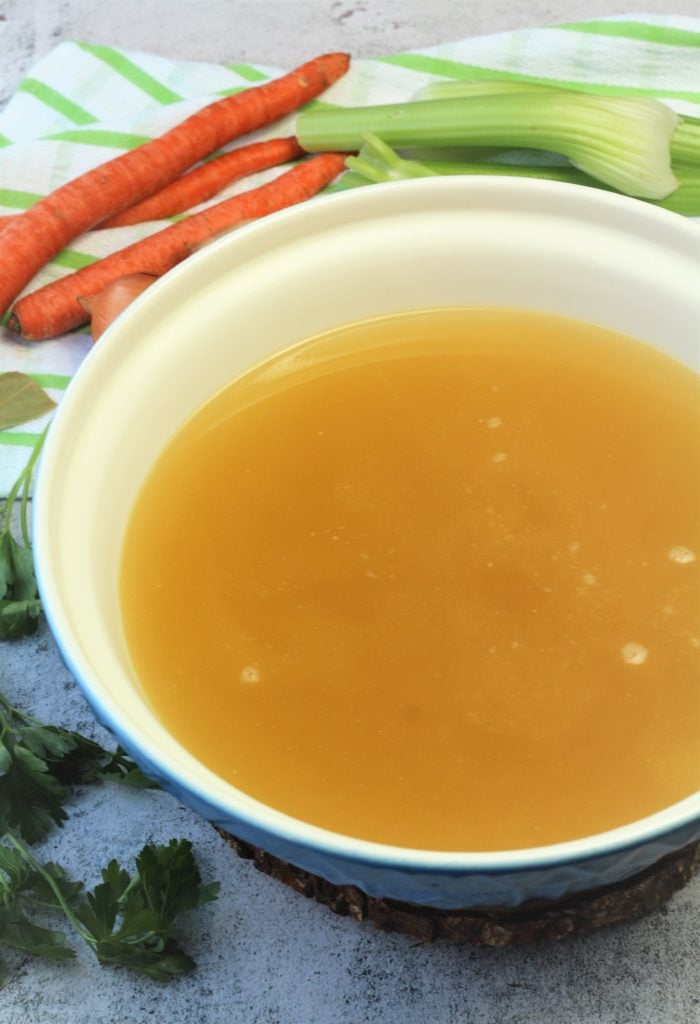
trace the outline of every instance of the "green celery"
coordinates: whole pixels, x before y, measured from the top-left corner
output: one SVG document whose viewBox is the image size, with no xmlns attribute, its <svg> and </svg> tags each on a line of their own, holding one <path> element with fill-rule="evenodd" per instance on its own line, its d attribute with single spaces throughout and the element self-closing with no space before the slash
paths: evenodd
<svg viewBox="0 0 700 1024">
<path fill-rule="evenodd" d="M 454 81 L 448 80 L 430 83 L 413 96 L 413 100 L 439 100 L 502 94 L 529 93 L 541 92 L 545 93 L 573 91 L 555 87 L 532 83 L 497 80 L 471 81 L 458 80 Z"/>
<path fill-rule="evenodd" d="M 700 167 L 700 122 L 694 119 L 681 116 L 679 125 L 672 139 L 671 148 L 671 153 L 673 161 L 681 161 L 696 164 Z"/>
<path fill-rule="evenodd" d="M 533 92 L 497 93 L 464 98 L 303 112 L 298 118 L 297 135 L 305 151 L 359 150 L 364 135 L 370 131 L 391 146 L 399 148 L 474 146 L 507 146 L 552 151 L 565 155 L 579 169 L 622 192 L 643 198 L 663 199 L 678 186 L 671 169 L 670 142 L 678 124 L 678 116 L 666 106 L 651 99 L 592 96 L 564 91 Z"/>
<path fill-rule="evenodd" d="M 420 90 L 412 99 L 421 101 L 452 99 L 501 94 L 530 93 L 570 93 L 576 90 L 530 83 L 497 80 L 477 81 L 450 80 L 431 83 Z M 671 161 L 685 161 L 700 164 L 700 120 L 686 115 L 678 115 L 678 125 L 671 139 Z M 585 86 L 581 86 L 581 92 L 585 93 Z"/>
<path fill-rule="evenodd" d="M 349 179 L 345 187 L 355 187 L 362 184 L 377 183 L 428 176 L 485 175 L 537 178 L 611 190 L 610 186 L 603 184 L 576 168 L 565 166 L 501 163 L 472 163 L 457 161 L 410 160 L 400 156 L 378 138 L 368 133 L 358 156 L 347 158 L 346 164 L 350 170 L 345 177 Z M 680 186 L 664 200 L 646 200 L 665 209 L 688 216 L 700 216 L 700 168 L 680 163 L 673 167 Z"/>
</svg>

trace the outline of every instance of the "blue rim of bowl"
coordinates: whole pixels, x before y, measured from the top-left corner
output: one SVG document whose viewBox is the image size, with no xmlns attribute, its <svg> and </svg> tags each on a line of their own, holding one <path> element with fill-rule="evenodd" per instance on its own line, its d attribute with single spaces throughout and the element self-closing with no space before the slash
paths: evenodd
<svg viewBox="0 0 700 1024">
<path fill-rule="evenodd" d="M 44 576 L 42 529 L 44 498 L 45 463 L 50 462 L 57 433 L 69 408 L 73 383 L 89 376 L 94 359 L 84 359 L 53 418 L 38 465 L 33 503 L 32 534 L 37 580 L 46 618 L 63 660 L 80 687 L 97 718 L 134 757 L 153 767 L 171 788 L 189 795 L 217 813 L 207 820 L 222 824 L 227 820 L 242 822 L 259 833 L 268 833 L 285 842 L 335 859 L 376 867 L 424 873 L 497 875 L 538 871 L 598 860 L 648 845 L 695 826 L 700 830 L 699 792 L 653 814 L 614 829 L 557 844 L 491 852 L 434 851 L 381 844 L 334 832 L 292 817 L 254 799 L 217 776 L 172 736 L 181 751 L 231 794 L 232 802 L 219 800 L 200 783 L 186 777 L 147 737 L 135 736 L 91 679 L 88 665 L 82 663 L 79 639 L 65 640 L 61 624 L 60 599 Z M 352 205 L 369 193 L 414 189 L 454 190 L 457 179 L 465 190 L 485 189 L 495 192 L 521 191 L 527 194 L 567 194 L 575 202 L 614 209 L 630 203 L 636 214 L 669 228 L 692 231 L 692 226 L 678 215 L 625 196 L 572 184 L 535 179 L 471 176 L 466 179 L 427 178 L 373 185 L 371 189 L 348 190 L 316 198 L 313 205 L 348 203 Z M 118 332 L 147 303 L 164 290 L 177 287 L 177 280 L 194 261 L 204 262 L 251 233 L 274 229 L 283 221 L 302 216 L 310 209 L 303 203 L 268 216 L 214 242 L 175 267 L 135 301 L 119 318 Z M 111 326 L 100 339 L 100 351 L 111 345 L 115 329 Z M 235 805 L 239 793 L 256 811 Z"/>
</svg>

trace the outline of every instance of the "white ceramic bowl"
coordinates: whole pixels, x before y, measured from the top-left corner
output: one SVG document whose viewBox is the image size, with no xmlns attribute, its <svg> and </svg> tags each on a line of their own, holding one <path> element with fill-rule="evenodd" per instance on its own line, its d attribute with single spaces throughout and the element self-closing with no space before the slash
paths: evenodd
<svg viewBox="0 0 700 1024">
<path fill-rule="evenodd" d="M 231 379 L 275 352 L 329 328 L 381 314 L 439 306 L 494 305 L 540 309 L 601 324 L 648 342 L 700 370 L 700 232 L 695 224 L 642 203 L 592 189 L 524 179 L 452 178 L 415 180 L 342 193 L 282 212 L 220 240 L 168 274 L 117 320 L 82 367 L 58 410 L 42 459 L 35 502 L 34 537 L 42 597 L 53 633 L 95 713 L 150 775 L 209 820 L 280 857 L 338 883 L 355 884 L 369 893 L 444 908 L 517 905 L 532 898 L 545 899 L 623 879 L 700 836 L 700 793 L 636 823 L 585 839 L 540 848 L 490 853 L 447 853 L 389 847 L 331 833 L 272 810 L 220 779 L 185 750 L 158 721 L 144 699 L 130 668 L 120 617 L 117 582 L 121 546 L 130 509 L 155 458 L 186 419 Z"/>
</svg>

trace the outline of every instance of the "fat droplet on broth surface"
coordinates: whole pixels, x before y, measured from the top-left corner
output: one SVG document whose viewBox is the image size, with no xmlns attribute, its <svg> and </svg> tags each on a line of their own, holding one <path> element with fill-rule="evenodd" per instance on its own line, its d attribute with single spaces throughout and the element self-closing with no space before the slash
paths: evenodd
<svg viewBox="0 0 700 1024">
<path fill-rule="evenodd" d="M 629 642 L 623 646 L 621 651 L 623 659 L 627 664 L 634 665 L 641 665 L 647 660 L 648 654 L 648 650 L 642 645 L 636 642 Z"/>
<path fill-rule="evenodd" d="M 668 558 L 673 562 L 679 564 L 689 564 L 695 561 L 696 557 L 693 551 L 687 547 L 683 546 L 673 546 L 668 553 Z"/>
</svg>

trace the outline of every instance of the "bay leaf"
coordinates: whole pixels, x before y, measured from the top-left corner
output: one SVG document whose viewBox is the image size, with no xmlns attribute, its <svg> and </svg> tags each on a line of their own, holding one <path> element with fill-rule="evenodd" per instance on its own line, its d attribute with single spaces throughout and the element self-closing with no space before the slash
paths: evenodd
<svg viewBox="0 0 700 1024">
<path fill-rule="evenodd" d="M 13 371 L 0 374 L 0 430 L 19 425 L 34 419 L 53 409 L 56 404 L 32 378 L 22 373 Z"/>
</svg>

